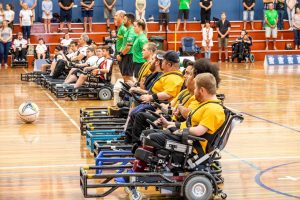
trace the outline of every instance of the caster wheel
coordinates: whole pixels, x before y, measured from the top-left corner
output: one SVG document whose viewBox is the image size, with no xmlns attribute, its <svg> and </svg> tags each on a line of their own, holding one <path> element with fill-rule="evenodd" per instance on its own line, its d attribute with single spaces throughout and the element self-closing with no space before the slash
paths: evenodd
<svg viewBox="0 0 300 200">
<path fill-rule="evenodd" d="M 78 96 L 76 95 L 71 95 L 70 98 L 72 101 L 77 101 L 78 100 Z"/>
<path fill-rule="evenodd" d="M 226 199 L 227 198 L 227 194 L 223 192 L 221 194 L 221 198 L 224 199 Z"/>
<path fill-rule="evenodd" d="M 130 197 L 131 200 L 142 200 L 142 196 L 140 192 L 136 191 L 132 193 Z"/>
</svg>

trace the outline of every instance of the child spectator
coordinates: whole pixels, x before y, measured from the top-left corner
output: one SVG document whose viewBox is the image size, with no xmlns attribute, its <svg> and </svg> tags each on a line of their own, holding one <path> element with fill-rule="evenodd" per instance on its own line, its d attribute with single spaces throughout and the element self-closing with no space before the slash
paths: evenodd
<svg viewBox="0 0 300 200">
<path fill-rule="evenodd" d="M 6 10 L 4 11 L 4 15 L 5 19 L 8 21 L 8 25 L 13 31 L 13 25 L 15 14 L 14 10 L 13 12 L 13 8 L 12 4 L 8 3 L 10 4 L 6 4 Z"/>
<path fill-rule="evenodd" d="M 42 17 L 44 21 L 44 27 L 45 33 L 51 33 L 51 19 L 53 18 L 52 13 L 53 5 L 51 0 L 43 0 L 42 5 L 43 14 Z"/>
<path fill-rule="evenodd" d="M 143 19 L 145 20 L 145 16 L 146 4 L 146 0 L 136 0 L 135 4 L 136 8 L 136 20 Z"/>
<path fill-rule="evenodd" d="M 202 44 L 203 48 L 204 46 L 205 52 L 205 58 L 210 59 L 211 57 L 211 48 L 213 45 L 213 30 L 210 26 L 210 21 L 206 21 L 205 26 L 202 30 L 202 39 L 203 37 Z"/>
<path fill-rule="evenodd" d="M 294 32 L 295 48 L 295 50 L 298 50 L 300 47 L 300 9 L 298 6 L 296 9 L 296 14 L 294 16 L 293 22 Z"/>
<path fill-rule="evenodd" d="M 169 9 L 171 5 L 171 0 L 160 0 L 158 1 L 159 11 L 159 17 L 160 31 L 159 29 L 160 33 L 162 30 L 162 26 L 164 22 L 165 24 L 167 32 L 169 29 L 168 30 L 169 18 Z"/>
<path fill-rule="evenodd" d="M 65 33 L 65 35 L 63 39 L 62 39 L 60 43 L 64 50 L 65 52 L 66 50 L 70 44 L 73 40 L 70 38 L 69 33 Z"/>
<path fill-rule="evenodd" d="M 28 7 L 27 3 L 24 3 L 23 5 L 23 9 L 21 10 L 19 15 L 20 19 L 20 25 L 22 29 L 23 35 L 24 38 L 28 40 L 28 43 L 30 43 L 30 30 L 33 23 L 33 15 L 32 11 L 28 9 Z"/>
<path fill-rule="evenodd" d="M 37 58 L 40 59 L 45 59 L 46 55 L 47 47 L 45 44 L 44 40 L 41 38 L 40 38 L 38 42 L 40 43 L 36 46 L 36 48 Z"/>
</svg>

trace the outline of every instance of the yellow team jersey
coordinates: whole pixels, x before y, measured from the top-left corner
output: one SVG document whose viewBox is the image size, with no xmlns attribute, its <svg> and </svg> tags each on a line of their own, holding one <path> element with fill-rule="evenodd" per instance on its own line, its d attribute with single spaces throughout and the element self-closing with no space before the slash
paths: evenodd
<svg viewBox="0 0 300 200">
<path fill-rule="evenodd" d="M 150 70 L 151 64 L 152 63 L 146 62 L 141 66 L 141 68 L 138 73 L 138 82 L 140 82 L 143 78 L 152 73 Z"/>
<path fill-rule="evenodd" d="M 207 128 L 208 128 L 208 130 L 206 134 L 213 134 L 221 127 L 225 120 L 225 115 L 223 107 L 218 103 L 222 102 L 218 100 L 210 100 L 202 103 L 198 104 L 198 107 L 190 112 L 187 121 L 186 121 L 182 123 L 181 124 L 180 130 L 181 129 L 189 127 L 195 127 L 199 125 L 201 125 Z M 204 152 L 206 152 L 207 141 L 205 141 L 200 143 Z"/>
<path fill-rule="evenodd" d="M 160 78 L 156 81 L 151 89 L 151 92 L 154 93 L 164 92 L 173 97 L 170 99 L 172 99 L 178 95 L 181 90 L 184 83 L 183 73 L 178 70 L 175 71 L 172 71 L 165 73 L 164 74 L 160 76 Z"/>
</svg>

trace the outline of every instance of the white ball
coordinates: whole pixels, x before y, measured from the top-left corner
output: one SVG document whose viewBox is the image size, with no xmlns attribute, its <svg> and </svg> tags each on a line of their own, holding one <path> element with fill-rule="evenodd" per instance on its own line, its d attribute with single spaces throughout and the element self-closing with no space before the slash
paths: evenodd
<svg viewBox="0 0 300 200">
<path fill-rule="evenodd" d="M 39 109 L 37 105 L 35 103 L 31 102 L 25 102 L 21 104 L 18 111 L 18 116 L 19 114 L 20 119 L 26 123 L 31 123 L 37 120 L 37 119 L 39 115 Z"/>
</svg>

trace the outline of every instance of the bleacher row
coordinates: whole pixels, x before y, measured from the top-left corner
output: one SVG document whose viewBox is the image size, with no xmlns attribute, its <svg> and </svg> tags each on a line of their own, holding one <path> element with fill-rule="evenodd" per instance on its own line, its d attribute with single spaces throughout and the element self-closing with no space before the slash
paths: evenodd
<svg viewBox="0 0 300 200">
<path fill-rule="evenodd" d="M 262 21 L 254 21 L 255 30 L 248 30 L 248 34 L 253 38 L 252 54 L 253 53 L 256 61 L 263 61 L 265 54 L 299 54 L 300 50 L 285 50 L 285 45 L 288 43 L 294 43 L 294 32 L 287 30 L 289 22 L 285 21 L 285 30 L 278 30 L 277 47 L 278 50 L 273 50 L 272 42 L 270 45 L 268 51 L 265 50 L 265 32 L 262 28 Z M 201 48 L 202 36 L 201 27 L 199 22 L 188 22 L 187 27 L 188 31 L 180 31 L 175 34 L 175 22 L 171 22 L 169 26 L 170 31 L 166 32 L 159 32 L 159 25 L 155 22 L 151 22 L 147 24 L 148 32 L 148 39 L 152 36 L 161 36 L 165 38 L 164 47 L 166 49 L 178 51 L 181 44 L 181 38 L 189 36 L 196 38 L 196 44 Z M 60 39 L 64 37 L 64 33 L 56 33 L 59 24 L 52 24 L 52 33 L 47 34 L 43 33 L 43 23 L 35 23 L 32 28 L 31 41 L 30 39 L 32 45 L 36 45 L 39 38 L 43 38 L 48 46 L 50 47 L 50 52 L 52 53 L 55 47 L 60 44 Z M 106 24 L 102 23 L 94 23 L 93 28 L 94 33 L 87 33 L 93 41 L 100 45 L 103 44 L 103 37 L 110 35 L 106 30 Z M 242 21 L 231 21 L 231 26 L 232 24 L 230 35 L 229 48 L 238 36 L 243 26 Z M 72 26 L 73 33 L 69 33 L 71 38 L 78 39 L 83 31 L 83 27 L 81 23 L 74 23 Z M 214 45 L 212 48 L 212 61 L 217 61 L 218 52 L 217 33 L 214 29 L 214 37 L 213 35 Z M 17 23 L 14 27 L 14 35 L 21 30 Z M 33 55 L 29 55 L 28 57 L 30 65 L 33 59 Z M 205 57 L 201 54 L 196 56 L 199 57 Z M 63 32 L 67 32 L 66 27 Z M 250 24 L 248 24 L 248 28 L 250 28 Z M 212 24 L 214 26 L 213 21 Z"/>
</svg>

